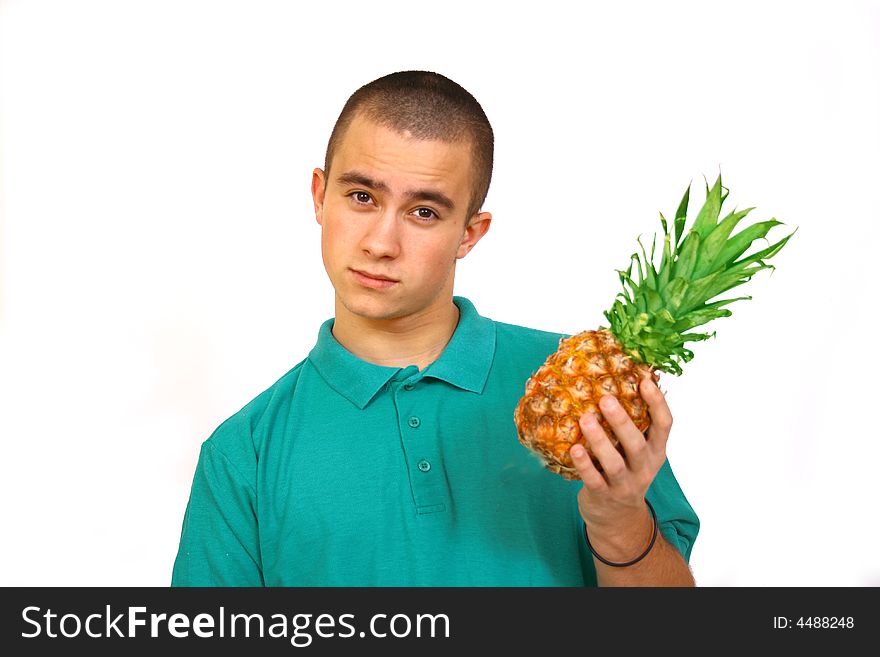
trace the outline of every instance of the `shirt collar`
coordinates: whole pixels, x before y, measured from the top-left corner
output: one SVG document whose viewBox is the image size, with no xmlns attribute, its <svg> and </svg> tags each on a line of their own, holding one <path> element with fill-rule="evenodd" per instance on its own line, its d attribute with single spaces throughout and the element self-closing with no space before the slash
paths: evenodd
<svg viewBox="0 0 880 657">
<path fill-rule="evenodd" d="M 467 298 L 455 296 L 453 300 L 460 312 L 459 322 L 450 340 L 437 360 L 417 374 L 412 366 L 408 368 L 385 367 L 366 362 L 345 349 L 332 334 L 333 318 L 326 320 L 320 327 L 317 341 L 308 358 L 331 388 L 361 409 L 365 408 L 380 390 L 393 378 L 400 378 L 401 371 L 412 369 L 413 379 L 428 377 L 439 379 L 467 391 L 481 393 L 485 385 L 495 352 L 495 326 L 493 321 L 479 315 L 471 302 Z"/>
</svg>

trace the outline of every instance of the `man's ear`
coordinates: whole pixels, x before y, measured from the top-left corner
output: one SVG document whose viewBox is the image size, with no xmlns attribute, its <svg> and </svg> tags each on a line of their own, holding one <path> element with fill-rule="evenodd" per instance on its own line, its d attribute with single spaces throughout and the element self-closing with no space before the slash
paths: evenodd
<svg viewBox="0 0 880 657">
<path fill-rule="evenodd" d="M 491 213 L 485 212 L 481 212 L 473 215 L 464 231 L 460 245 L 456 254 L 456 259 L 460 259 L 466 256 L 476 244 L 486 233 L 489 229 L 491 223 L 492 217 Z"/>
<path fill-rule="evenodd" d="M 323 217 L 323 209 L 325 193 L 325 184 L 326 180 L 323 170 L 319 168 L 314 168 L 311 188 L 317 224 L 321 225 Z"/>
</svg>

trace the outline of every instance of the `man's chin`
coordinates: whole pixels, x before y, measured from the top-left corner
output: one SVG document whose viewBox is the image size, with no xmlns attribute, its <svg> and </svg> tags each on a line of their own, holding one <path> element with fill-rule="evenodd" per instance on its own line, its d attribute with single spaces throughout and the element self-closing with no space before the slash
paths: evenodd
<svg viewBox="0 0 880 657">
<path fill-rule="evenodd" d="M 385 321 L 400 318 L 406 314 L 404 310 L 396 303 L 389 301 L 384 301 L 376 299 L 362 299 L 346 297 L 337 295 L 338 300 L 348 313 L 363 319 L 374 321 Z"/>
</svg>

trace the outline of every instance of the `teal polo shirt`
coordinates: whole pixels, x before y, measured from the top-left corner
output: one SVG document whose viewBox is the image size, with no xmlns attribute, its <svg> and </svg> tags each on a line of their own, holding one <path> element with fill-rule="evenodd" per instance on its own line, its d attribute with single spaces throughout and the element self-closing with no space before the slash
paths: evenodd
<svg viewBox="0 0 880 657">
<path fill-rule="evenodd" d="M 529 377 L 556 348 L 562 335 L 502 323 L 480 316 L 467 298 L 454 297 L 461 314 L 456 330 L 440 357 L 425 369 L 385 367 L 364 362 L 342 347 L 331 334 L 333 319 L 324 322 L 310 355 L 218 427 L 202 446 L 186 511 L 171 586 L 583 586 L 597 583 L 592 558 L 586 546 L 576 498 L 581 484 L 549 472 L 518 440 L 512 414 Z M 666 462 L 647 494 L 658 515 L 662 535 L 688 559 L 700 524 Z"/>
</svg>

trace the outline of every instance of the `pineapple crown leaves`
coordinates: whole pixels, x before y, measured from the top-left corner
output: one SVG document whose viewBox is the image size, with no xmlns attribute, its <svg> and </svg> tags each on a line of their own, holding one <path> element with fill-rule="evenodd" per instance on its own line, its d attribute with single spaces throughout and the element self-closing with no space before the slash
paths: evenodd
<svg viewBox="0 0 880 657">
<path fill-rule="evenodd" d="M 695 354 L 684 346 L 687 342 L 702 341 L 714 337 L 715 333 L 687 332 L 717 318 L 730 316 L 732 312 L 724 306 L 736 301 L 750 299 L 748 295 L 714 301 L 719 294 L 749 281 L 760 270 L 776 268 L 764 262 L 778 253 L 798 229 L 772 245 L 749 255 L 744 255 L 754 242 L 765 237 L 772 228 L 783 224 L 775 219 L 755 223 L 732 235 L 734 229 L 754 208 L 731 212 L 719 221 L 722 206 L 730 191 L 722 185 L 720 173 L 711 190 L 706 180 L 706 200 L 689 230 L 685 230 L 690 191 L 689 185 L 675 214 L 671 232 L 666 218 L 660 214 L 663 231 L 662 249 L 659 267 L 654 267 L 657 238 L 655 233 L 649 258 L 639 237 L 640 252 L 632 254 L 628 270 L 618 270 L 623 289 L 616 297 L 611 309 L 604 313 L 611 330 L 634 361 L 647 363 L 659 370 L 677 375 L 682 374 L 681 363 L 690 361 Z"/>
</svg>

